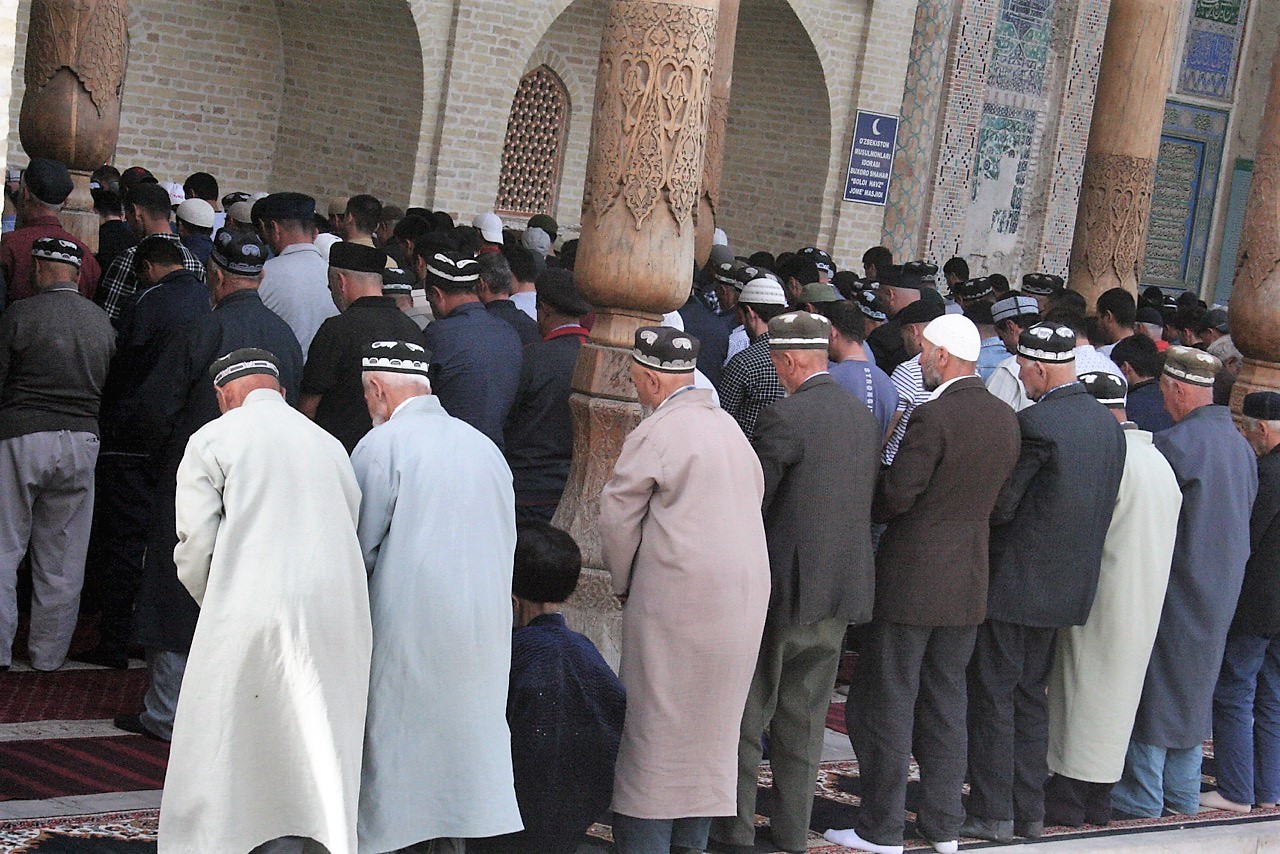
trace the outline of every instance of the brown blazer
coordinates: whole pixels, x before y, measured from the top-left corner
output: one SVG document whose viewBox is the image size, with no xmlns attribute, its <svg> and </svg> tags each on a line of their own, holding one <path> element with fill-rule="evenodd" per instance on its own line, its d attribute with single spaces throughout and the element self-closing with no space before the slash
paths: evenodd
<svg viewBox="0 0 1280 854">
<path fill-rule="evenodd" d="M 878 545 L 875 619 L 918 626 L 965 626 L 980 624 L 986 616 L 989 568 L 989 518 L 999 492 L 1013 470 L 1019 454 L 1020 436 L 1017 416 L 1008 405 L 991 395 L 977 376 L 957 380 L 936 399 L 916 407 L 893 465 L 881 475 L 873 510 L 875 520 L 889 524 Z"/>
</svg>

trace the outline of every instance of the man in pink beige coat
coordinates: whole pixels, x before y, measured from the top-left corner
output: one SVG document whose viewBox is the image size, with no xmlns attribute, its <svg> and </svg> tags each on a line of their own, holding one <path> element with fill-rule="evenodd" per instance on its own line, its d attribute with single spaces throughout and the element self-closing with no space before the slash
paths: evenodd
<svg viewBox="0 0 1280 854">
<path fill-rule="evenodd" d="M 613 475 L 601 494 L 600 527 L 604 559 L 624 607 L 621 679 L 627 689 L 628 707 L 616 765 L 613 802 L 615 843 L 620 854 L 706 848 L 711 817 L 735 815 L 739 725 L 759 650 L 770 593 L 770 571 L 761 510 L 764 482 L 760 462 L 735 421 L 712 401 L 711 392 L 692 385 L 699 343 L 692 335 L 670 328 L 645 326 L 636 332 L 631 373 L 641 405 L 653 412 L 627 437 Z"/>
</svg>

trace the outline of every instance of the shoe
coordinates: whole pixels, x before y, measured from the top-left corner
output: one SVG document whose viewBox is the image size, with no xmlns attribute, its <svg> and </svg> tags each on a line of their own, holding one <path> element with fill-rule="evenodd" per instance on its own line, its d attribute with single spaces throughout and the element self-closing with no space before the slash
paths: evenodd
<svg viewBox="0 0 1280 854">
<path fill-rule="evenodd" d="M 1228 800 L 1218 790 L 1211 790 L 1201 794 L 1199 800 L 1201 807 L 1208 810 L 1220 810 L 1241 813 L 1247 813 L 1251 811 L 1251 805 L 1243 804 Z"/>
<path fill-rule="evenodd" d="M 145 736 L 154 740 L 161 741 L 169 741 L 164 739 L 147 729 L 141 720 L 139 714 L 121 714 L 114 717 L 113 722 L 115 727 L 124 731 Z"/>
<path fill-rule="evenodd" d="M 959 833 L 961 837 L 972 838 L 1004 843 L 1014 841 L 1014 822 L 1010 820 L 991 820 L 968 816 L 960 828 Z"/>
<path fill-rule="evenodd" d="M 958 850 L 958 839 L 954 838 L 945 840 L 936 839 L 937 835 L 921 827 L 917 821 L 916 830 L 917 834 L 920 838 L 929 843 L 938 854 L 955 854 Z"/>
<path fill-rule="evenodd" d="M 1256 805 L 1259 809 L 1275 809 L 1277 805 L 1276 803 L 1268 802 L 1263 802 Z"/>
<path fill-rule="evenodd" d="M 69 656 L 70 660 L 120 670 L 128 669 L 129 659 L 126 653 L 104 648 L 100 646 Z"/>
<path fill-rule="evenodd" d="M 1013 832 L 1014 836 L 1032 839 L 1040 838 L 1043 834 L 1044 830 L 1044 825 L 1043 821 L 1015 821 L 1013 827 Z"/>
<path fill-rule="evenodd" d="M 824 838 L 833 844 L 859 851 L 870 852 L 870 854 L 902 854 L 904 846 L 900 844 L 894 845 L 882 845 L 866 841 L 860 837 L 853 828 L 840 830 L 828 829 L 824 834 Z"/>
</svg>

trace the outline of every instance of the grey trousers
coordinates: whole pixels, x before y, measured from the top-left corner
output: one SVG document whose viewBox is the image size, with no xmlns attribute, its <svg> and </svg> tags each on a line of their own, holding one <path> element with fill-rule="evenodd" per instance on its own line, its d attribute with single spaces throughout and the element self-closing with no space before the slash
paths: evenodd
<svg viewBox="0 0 1280 854">
<path fill-rule="evenodd" d="M 741 726 L 738 762 L 737 817 L 714 820 L 710 838 L 732 845 L 749 846 L 754 845 L 758 767 L 762 757 L 762 732 L 768 728 L 774 808 L 770 823 L 774 845 L 789 850 L 804 850 L 811 817 L 816 777 L 822 750 L 826 718 L 847 625 L 844 618 L 831 618 L 814 624 L 793 626 L 767 623 Z"/>
<path fill-rule="evenodd" d="M 144 709 L 140 716 L 141 722 L 151 733 L 165 740 L 171 740 L 174 721 L 182 682 L 188 657 L 187 654 L 152 648 L 147 648 L 146 655 L 149 679 L 148 688 L 144 697 Z"/>
<path fill-rule="evenodd" d="M 54 671 L 64 663 L 77 620 L 93 510 L 93 474 L 99 448 L 98 436 L 88 432 L 48 431 L 0 440 L 0 579 L 0 666 L 10 664 L 18 614 L 16 587 L 18 565 L 24 554 L 30 553 L 33 582 L 31 624 L 28 646 L 33 669 Z"/>
</svg>

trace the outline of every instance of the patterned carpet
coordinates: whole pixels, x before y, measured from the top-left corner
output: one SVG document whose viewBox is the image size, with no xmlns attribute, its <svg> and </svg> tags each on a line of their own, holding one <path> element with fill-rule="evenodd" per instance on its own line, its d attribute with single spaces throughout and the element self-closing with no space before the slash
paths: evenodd
<svg viewBox="0 0 1280 854">
<path fill-rule="evenodd" d="M 102 669 L 58 671 L 53 673 L 23 672 L 0 673 L 0 723 L 9 723 L 52 720 L 85 720 L 113 718 L 117 713 L 139 711 L 147 683 L 147 671 L 140 669 L 123 671 Z"/>
</svg>

